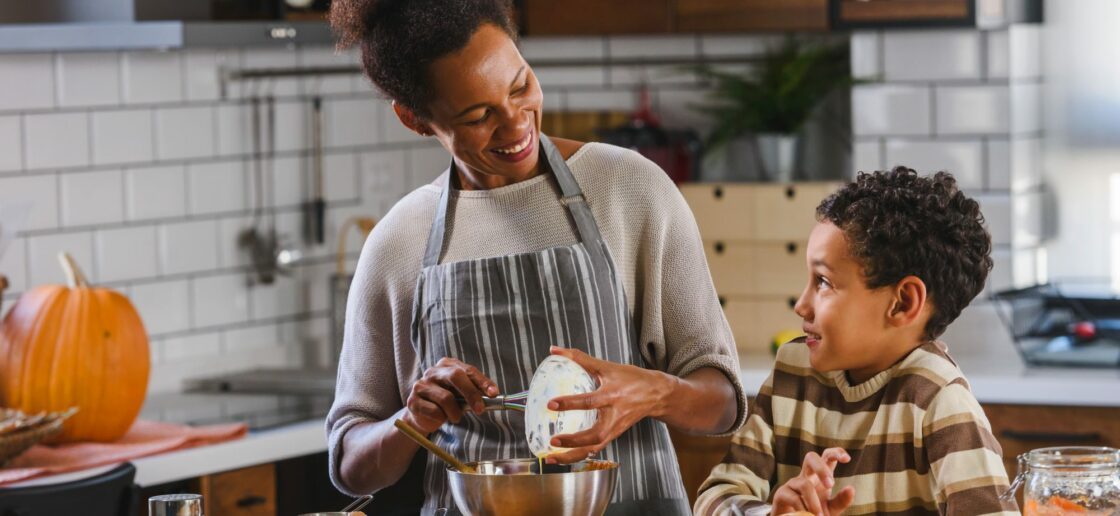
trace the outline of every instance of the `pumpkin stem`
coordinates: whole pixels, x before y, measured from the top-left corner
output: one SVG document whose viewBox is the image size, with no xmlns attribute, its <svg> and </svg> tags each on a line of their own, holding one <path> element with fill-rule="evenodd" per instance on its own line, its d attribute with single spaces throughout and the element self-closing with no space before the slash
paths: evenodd
<svg viewBox="0 0 1120 516">
<path fill-rule="evenodd" d="M 58 258 L 67 277 L 68 286 L 71 288 L 84 287 L 88 287 L 88 280 L 72 257 L 67 252 L 60 252 Z"/>
</svg>

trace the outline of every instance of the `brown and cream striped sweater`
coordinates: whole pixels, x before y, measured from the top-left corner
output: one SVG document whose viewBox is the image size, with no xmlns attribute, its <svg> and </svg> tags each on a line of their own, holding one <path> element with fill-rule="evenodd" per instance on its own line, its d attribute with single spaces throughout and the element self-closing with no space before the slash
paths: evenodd
<svg viewBox="0 0 1120 516">
<path fill-rule="evenodd" d="M 803 342 L 794 341 L 780 348 L 772 373 L 749 408 L 747 424 L 734 435 L 728 454 L 703 484 L 694 508 L 697 515 L 739 514 L 770 499 L 773 490 L 799 474 L 803 458 L 810 450 L 819 453 L 830 447 L 842 447 L 851 455 L 851 462 L 837 465 L 835 493 L 848 485 L 855 486 L 855 500 L 845 514 L 948 514 L 952 515 L 1019 514 L 1014 502 L 1001 502 L 998 498 L 1008 487 L 1008 479 L 1001 460 L 1001 451 L 987 419 L 962 373 L 940 342 L 930 342 L 917 348 L 893 367 L 858 385 L 850 385 L 844 372 L 819 373 L 810 367 L 809 351 Z"/>
</svg>

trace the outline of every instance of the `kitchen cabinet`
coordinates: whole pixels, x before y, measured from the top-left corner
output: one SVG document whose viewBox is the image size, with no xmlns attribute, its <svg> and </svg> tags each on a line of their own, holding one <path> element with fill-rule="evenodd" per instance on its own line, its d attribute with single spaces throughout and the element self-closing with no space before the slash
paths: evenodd
<svg viewBox="0 0 1120 516">
<path fill-rule="evenodd" d="M 1004 463 L 1010 479 L 1017 473 L 1017 456 L 1033 449 L 1054 446 L 1103 446 L 1120 448 L 1120 407 L 1051 406 L 1036 405 L 982 404 L 996 438 L 1002 447 Z"/>
<path fill-rule="evenodd" d="M 265 464 L 207 476 L 200 478 L 200 493 L 203 497 L 204 507 L 203 514 L 217 514 L 235 516 L 270 516 L 276 514 L 276 472 L 274 464 Z"/>
<path fill-rule="evenodd" d="M 829 11 L 832 28 L 839 29 L 885 27 L 922 27 L 955 26 L 989 28 L 1014 23 L 1040 23 L 1042 19 L 1042 0 L 830 0 Z"/>
<path fill-rule="evenodd" d="M 652 34 L 667 33 L 671 31 L 672 0 L 568 0 L 561 2 L 550 0 L 522 0 L 519 5 L 521 16 L 521 30 L 527 35 L 538 36 L 619 34 Z"/>
<path fill-rule="evenodd" d="M 808 236 L 815 224 L 815 209 L 818 203 L 839 185 L 831 182 L 806 182 L 786 184 L 766 183 L 688 184 L 681 186 L 681 192 L 694 215 L 703 241 L 712 279 L 739 350 L 750 352 L 768 352 L 773 335 L 781 331 L 801 328 L 801 319 L 792 310 L 807 280 L 804 254 Z"/>
<path fill-rule="evenodd" d="M 763 31 L 825 31 L 829 30 L 828 0 L 677 0 L 675 3 L 674 22 L 676 32 L 697 32 L 701 33 Z"/>
</svg>

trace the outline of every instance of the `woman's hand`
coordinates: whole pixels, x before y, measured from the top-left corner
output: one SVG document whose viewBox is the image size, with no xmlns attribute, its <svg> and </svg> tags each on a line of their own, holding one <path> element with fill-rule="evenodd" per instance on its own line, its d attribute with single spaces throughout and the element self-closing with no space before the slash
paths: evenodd
<svg viewBox="0 0 1120 516">
<path fill-rule="evenodd" d="M 821 455 L 811 451 L 805 457 L 800 475 L 789 480 L 774 493 L 771 514 L 779 515 L 801 511 L 805 511 L 820 516 L 840 515 L 854 500 L 855 491 L 853 486 L 846 487 L 834 496 L 829 496 L 835 483 L 834 472 L 837 463 L 848 463 L 851 458 L 843 448 L 827 448 Z"/>
<path fill-rule="evenodd" d="M 644 417 L 659 417 L 664 409 L 666 400 L 672 393 L 678 379 L 670 374 L 597 359 L 579 350 L 553 347 L 551 353 L 571 359 L 584 368 L 599 384 L 599 388 L 590 393 L 556 397 L 548 403 L 548 408 L 555 411 L 572 410 L 598 410 L 598 420 L 591 428 L 577 433 L 553 436 L 551 446 L 573 448 L 568 451 L 551 455 L 546 459 L 550 463 L 570 463 L 583 460 L 605 448 L 608 444 Z"/>
<path fill-rule="evenodd" d="M 425 371 L 423 375 L 412 387 L 406 406 L 406 411 L 401 417 L 422 433 L 429 434 L 435 431 L 447 420 L 457 424 L 463 416 L 463 408 L 457 398 L 467 400 L 467 406 L 476 413 L 481 414 L 485 408 L 482 400 L 483 396 L 495 396 L 500 393 L 496 384 L 477 369 L 456 359 L 444 357 L 434 366 Z"/>
</svg>

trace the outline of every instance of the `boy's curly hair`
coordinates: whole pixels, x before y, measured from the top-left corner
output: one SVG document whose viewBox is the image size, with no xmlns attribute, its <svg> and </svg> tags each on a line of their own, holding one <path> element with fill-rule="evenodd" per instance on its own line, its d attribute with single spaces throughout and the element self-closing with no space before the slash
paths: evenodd
<svg viewBox="0 0 1120 516">
<path fill-rule="evenodd" d="M 912 274 L 925 283 L 934 310 L 925 328 L 925 337 L 931 340 L 937 338 L 983 288 L 993 264 L 991 257 L 991 239 L 978 203 L 961 192 L 951 174 L 941 171 L 930 177 L 921 177 L 912 169 L 899 166 L 888 172 L 859 173 L 856 180 L 823 200 L 816 209 L 816 220 L 831 222 L 843 231 L 848 241 L 850 253 L 861 264 L 868 288 L 873 289 L 893 284 Z"/>
<path fill-rule="evenodd" d="M 366 75 L 381 92 L 424 118 L 430 116 L 427 106 L 432 94 L 427 68 L 434 60 L 462 49 L 481 25 L 489 23 L 504 31 L 516 41 L 517 29 L 510 17 L 511 7 L 508 0 L 332 0 L 329 19 L 340 49 L 357 45 L 361 52 L 362 67 Z"/>
</svg>

